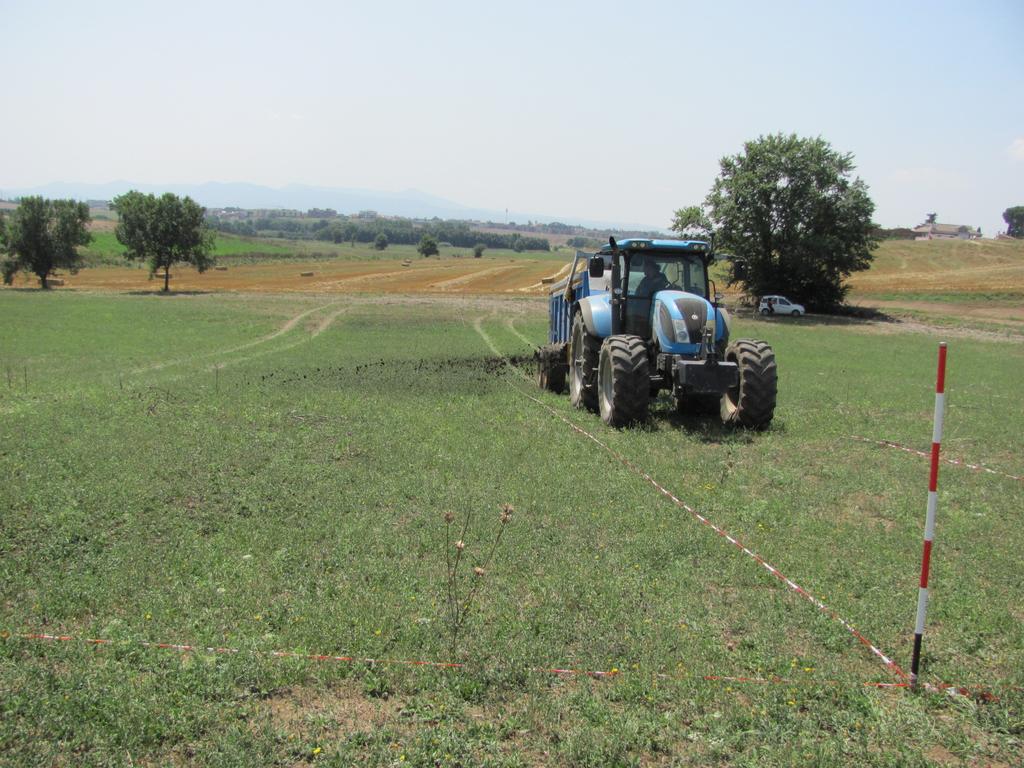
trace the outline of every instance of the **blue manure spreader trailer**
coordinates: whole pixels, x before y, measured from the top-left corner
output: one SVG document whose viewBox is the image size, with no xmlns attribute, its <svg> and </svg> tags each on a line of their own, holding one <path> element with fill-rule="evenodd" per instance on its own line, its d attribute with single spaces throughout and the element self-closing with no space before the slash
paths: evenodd
<svg viewBox="0 0 1024 768">
<path fill-rule="evenodd" d="M 773 349 L 761 340 L 730 340 L 730 317 L 712 294 L 708 270 L 715 257 L 711 245 L 702 241 L 627 239 L 617 243 L 612 237 L 607 245 L 594 255 L 577 251 L 565 279 L 553 285 L 549 297 L 549 343 L 537 352 L 539 386 L 558 394 L 568 389 L 573 406 L 600 413 L 603 422 L 617 428 L 647 419 L 650 401 L 662 391 L 670 392 L 676 407 L 682 411 L 698 413 L 718 412 L 723 423 L 756 429 L 766 428 L 774 416 L 777 390 L 777 370 Z"/>
</svg>

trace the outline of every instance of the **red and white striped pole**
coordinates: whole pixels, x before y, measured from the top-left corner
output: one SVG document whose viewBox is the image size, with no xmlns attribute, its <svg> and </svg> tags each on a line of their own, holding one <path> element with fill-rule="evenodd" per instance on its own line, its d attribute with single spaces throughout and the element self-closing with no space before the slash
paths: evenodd
<svg viewBox="0 0 1024 768">
<path fill-rule="evenodd" d="M 937 486 L 940 448 L 944 413 L 944 392 L 947 349 L 947 343 L 941 342 L 939 348 L 936 393 L 929 487 L 918 600 L 911 670 L 911 687 L 917 687 L 920 656 L 927 604 L 930 561 L 934 533 L 937 502 Z"/>
</svg>

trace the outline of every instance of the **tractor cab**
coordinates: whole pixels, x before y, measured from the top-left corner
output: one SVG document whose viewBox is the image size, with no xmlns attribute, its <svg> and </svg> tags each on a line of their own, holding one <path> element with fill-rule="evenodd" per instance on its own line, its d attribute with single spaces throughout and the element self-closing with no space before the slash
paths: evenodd
<svg viewBox="0 0 1024 768">
<path fill-rule="evenodd" d="M 674 292 L 665 295 L 663 304 L 676 304 L 685 296 L 709 299 L 708 265 L 713 258 L 709 244 L 702 241 L 686 241 L 639 239 L 627 239 L 615 244 L 614 239 L 592 258 L 590 273 L 591 277 L 602 276 L 606 268 L 612 272 L 608 282 L 611 295 L 613 333 L 626 333 L 646 339 L 657 338 L 655 319 L 656 299 L 662 291 Z"/>
</svg>

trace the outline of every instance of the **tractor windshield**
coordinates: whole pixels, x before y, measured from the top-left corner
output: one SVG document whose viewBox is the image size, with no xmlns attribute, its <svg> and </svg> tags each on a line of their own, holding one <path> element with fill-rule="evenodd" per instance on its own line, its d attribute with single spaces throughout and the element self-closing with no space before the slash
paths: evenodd
<svg viewBox="0 0 1024 768">
<path fill-rule="evenodd" d="M 625 332 L 649 339 L 651 332 L 651 315 L 654 294 L 664 290 L 676 290 L 689 292 L 706 298 L 706 273 L 703 261 L 698 256 L 684 256 L 654 252 L 632 253 L 627 270 L 623 271 L 627 299 L 625 308 L 624 321 Z"/>
<path fill-rule="evenodd" d="M 649 298 L 657 291 L 669 289 L 686 291 L 705 297 L 706 283 L 706 274 L 704 264 L 699 257 L 683 257 L 673 254 L 646 253 L 634 255 L 631 259 L 627 280 L 627 293 L 628 297 Z"/>
</svg>

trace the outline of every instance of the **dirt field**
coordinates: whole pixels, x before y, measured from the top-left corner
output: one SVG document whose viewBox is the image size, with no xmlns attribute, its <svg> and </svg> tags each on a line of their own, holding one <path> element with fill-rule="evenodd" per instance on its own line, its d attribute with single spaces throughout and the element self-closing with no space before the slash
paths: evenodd
<svg viewBox="0 0 1024 768">
<path fill-rule="evenodd" d="M 217 292 L 222 291 L 268 293 L 291 292 L 332 293 L 376 293 L 485 294 L 502 293 L 543 295 L 543 279 L 555 276 L 565 265 L 548 260 L 516 259 L 427 259 L 413 260 L 407 267 L 399 260 L 364 261 L 294 261 L 230 266 L 226 269 L 212 269 L 202 274 L 183 266 L 172 270 L 171 289 L 180 292 Z M 162 287 L 162 274 L 150 280 L 147 268 L 104 267 L 82 270 L 76 275 L 60 275 L 65 288 L 124 291 L 156 291 Z M 16 287 L 34 287 L 38 282 L 19 276 L 15 283 Z"/>
</svg>

